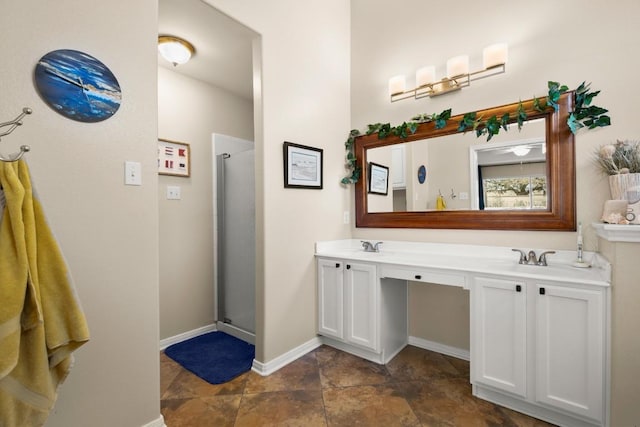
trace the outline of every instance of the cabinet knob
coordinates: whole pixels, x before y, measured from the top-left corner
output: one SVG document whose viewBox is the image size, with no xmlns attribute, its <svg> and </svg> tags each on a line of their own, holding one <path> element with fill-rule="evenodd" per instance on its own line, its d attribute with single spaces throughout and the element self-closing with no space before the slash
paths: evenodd
<svg viewBox="0 0 640 427">
<path fill-rule="evenodd" d="M 351 269 L 351 265 L 347 264 L 346 267 L 346 269 Z"/>
<path fill-rule="evenodd" d="M 516 285 L 516 292 L 521 292 L 522 288 L 521 285 Z"/>
<path fill-rule="evenodd" d="M 340 266 L 340 263 L 336 263 L 335 266 L 337 268 L 341 267 Z"/>
<path fill-rule="evenodd" d="M 415 279 L 419 280 L 423 277 L 421 275 L 415 275 Z"/>
<path fill-rule="evenodd" d="M 541 295 L 545 295 L 546 291 L 545 288 L 541 287 L 539 290 L 539 294 Z"/>
</svg>

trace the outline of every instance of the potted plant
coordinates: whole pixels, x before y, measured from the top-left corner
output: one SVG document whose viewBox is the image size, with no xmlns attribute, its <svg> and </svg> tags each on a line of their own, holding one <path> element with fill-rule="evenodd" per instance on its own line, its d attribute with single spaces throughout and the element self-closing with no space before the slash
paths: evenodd
<svg viewBox="0 0 640 427">
<path fill-rule="evenodd" d="M 632 203 L 637 202 L 640 197 L 640 142 L 637 141 L 619 140 L 615 143 L 603 145 L 596 151 L 596 162 L 603 173 L 609 177 L 609 182 L 612 199 L 619 200 L 627 200 Z"/>
</svg>

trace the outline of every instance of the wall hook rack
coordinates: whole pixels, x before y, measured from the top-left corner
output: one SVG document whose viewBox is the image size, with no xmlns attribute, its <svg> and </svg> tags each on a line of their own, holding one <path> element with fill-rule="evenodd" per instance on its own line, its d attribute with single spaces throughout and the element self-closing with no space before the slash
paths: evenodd
<svg viewBox="0 0 640 427">
<path fill-rule="evenodd" d="M 24 107 L 19 115 L 14 119 L 0 124 L 0 130 L 8 126 L 8 129 L 0 133 L 0 142 L 2 137 L 6 136 L 12 133 L 17 127 L 22 125 L 22 119 L 27 115 L 32 114 L 32 109 L 28 107 Z M 5 157 L 0 154 L 0 161 L 10 162 L 20 160 L 26 152 L 30 151 L 30 147 L 27 145 L 21 145 L 20 148 L 20 152 Z"/>
</svg>

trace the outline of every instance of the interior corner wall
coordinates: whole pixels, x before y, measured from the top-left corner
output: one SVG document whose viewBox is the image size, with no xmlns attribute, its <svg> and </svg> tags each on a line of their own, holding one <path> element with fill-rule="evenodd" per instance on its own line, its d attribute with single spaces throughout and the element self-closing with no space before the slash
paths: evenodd
<svg viewBox="0 0 640 427">
<path fill-rule="evenodd" d="M 302 2 L 295 0 L 274 0 L 267 2 L 253 2 L 230 0 L 205 0 L 210 4 L 260 34 L 261 44 L 261 90 L 258 108 L 263 114 L 255 119 L 264 126 L 256 130 L 257 214 L 260 241 L 257 253 L 257 277 L 256 360 L 265 363 L 316 337 L 316 300 L 314 245 L 316 241 L 350 237 L 350 226 L 343 224 L 343 212 L 350 209 L 351 192 L 339 183 L 345 173 L 344 142 L 349 131 L 350 4 L 342 0 L 329 0 L 321 2 Z M 323 190 L 283 188 L 283 145 L 286 141 L 323 149 Z"/>
<path fill-rule="evenodd" d="M 158 337 L 158 235 L 156 152 L 157 125 L 156 52 L 157 28 L 157 4 L 156 0 L 95 2 L 76 0 L 54 2 L 27 1 L 2 1 L 0 51 L 4 59 L 0 72 L 1 90 L 0 121 L 12 119 L 27 105 L 34 111 L 14 133 L 1 139 L 0 152 L 6 154 L 16 151 L 21 144 L 31 145 L 31 151 L 25 156 L 50 225 L 64 254 L 89 325 L 91 340 L 75 352 L 75 364 L 69 376 L 59 390 L 58 400 L 46 425 L 50 427 L 80 427 L 142 426 L 160 420 Z M 64 117 L 45 104 L 36 92 L 33 81 L 34 67 L 43 55 L 56 49 L 75 49 L 92 55 L 108 66 L 118 79 L 122 92 L 122 104 L 113 117 L 99 123 L 82 123 Z M 142 186 L 124 186 L 124 161 L 140 162 L 142 169 Z"/>
<path fill-rule="evenodd" d="M 640 360 L 637 356 L 640 351 L 640 341 L 637 337 L 637 326 L 640 319 L 640 290 L 638 286 L 638 269 L 637 264 L 640 257 L 640 244 L 636 243 L 616 242 L 610 242 L 603 239 L 599 239 L 600 252 L 613 264 L 613 286 L 611 290 L 612 307 L 611 318 L 611 344 L 612 350 L 610 363 L 611 367 L 611 426 L 635 426 L 640 418 L 640 409 L 637 404 L 640 400 L 640 390 L 637 379 L 640 375 Z"/>
<path fill-rule="evenodd" d="M 602 3 L 571 0 L 561 2 L 546 0 L 528 3 L 499 2 L 489 9 L 483 3 L 467 0 L 457 1 L 455 19 L 439 19 L 441 12 L 423 0 L 351 0 L 352 32 L 352 127 L 363 130 L 368 123 L 389 122 L 394 126 L 420 113 L 432 114 L 451 108 L 454 115 L 547 95 L 547 81 L 556 81 L 575 89 L 584 81 L 601 92 L 593 102 L 608 109 L 612 120 L 612 126 L 591 131 L 580 130 L 576 136 L 577 219 L 584 224 L 585 250 L 598 250 L 597 238 L 590 224 L 598 221 L 604 201 L 610 197 L 607 181 L 593 162 L 594 151 L 601 145 L 621 139 L 638 140 L 636 98 L 629 87 L 640 64 L 640 57 L 628 54 L 635 50 L 640 31 L 635 22 L 640 14 L 640 3 L 633 0 L 620 0 L 614 9 Z M 412 87 L 416 70 L 427 65 L 435 64 L 438 77 L 444 74 L 447 59 L 460 54 L 469 54 L 471 71 L 482 67 L 482 48 L 497 42 L 508 42 L 509 58 L 504 74 L 477 81 L 457 92 L 437 97 L 389 103 L 388 79 L 399 74 L 407 75 L 407 86 Z M 566 232 L 378 229 L 353 229 L 354 238 L 476 244 L 490 243 L 498 246 L 575 250 L 576 232 Z M 620 400 L 628 386 L 613 376 L 612 425 L 629 425 L 626 421 L 640 419 L 637 407 Z M 434 339 L 419 325 L 440 323 L 441 319 L 427 310 L 413 310 L 410 314 L 410 333 L 427 340 Z M 461 317 L 456 325 L 448 325 L 447 345 L 468 341 L 469 326 L 466 318 Z M 614 329 L 613 360 L 622 360 L 631 348 L 628 343 L 637 340 L 633 334 L 622 336 Z M 380 31 L 380 25 L 371 24 L 389 22 L 389 10 L 403 19 L 389 31 Z M 417 284 L 411 284 L 412 302 L 417 307 L 428 305 L 422 293 L 415 292 Z M 467 303 L 466 296 L 449 296 L 450 312 Z M 638 324 L 640 318 L 630 310 L 626 310 L 625 324 Z M 633 370 L 623 374 L 628 378 L 638 378 L 640 372 Z M 615 314 L 620 300 L 614 296 L 612 309 Z M 616 294 L 616 278 L 612 290 Z"/>
<path fill-rule="evenodd" d="M 159 175 L 158 182 L 160 285 L 160 338 L 164 339 L 212 324 L 214 320 L 216 301 L 214 289 L 213 209 L 212 166 L 212 133 L 218 133 L 253 141 L 253 102 L 217 87 L 158 66 L 158 132 L 159 138 L 188 143 L 191 150 L 191 177 L 182 177 Z M 179 186 L 181 190 L 181 200 L 167 200 L 167 186 Z"/>
</svg>

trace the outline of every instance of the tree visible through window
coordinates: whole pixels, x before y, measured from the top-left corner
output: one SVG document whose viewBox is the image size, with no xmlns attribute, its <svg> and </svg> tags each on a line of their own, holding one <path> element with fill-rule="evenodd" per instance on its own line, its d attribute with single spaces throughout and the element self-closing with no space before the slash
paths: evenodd
<svg viewBox="0 0 640 427">
<path fill-rule="evenodd" d="M 510 177 L 500 178 L 491 178 L 483 179 L 482 186 L 483 186 L 484 204 L 485 209 L 547 209 L 547 187 L 546 176 L 541 176 Z"/>
</svg>

